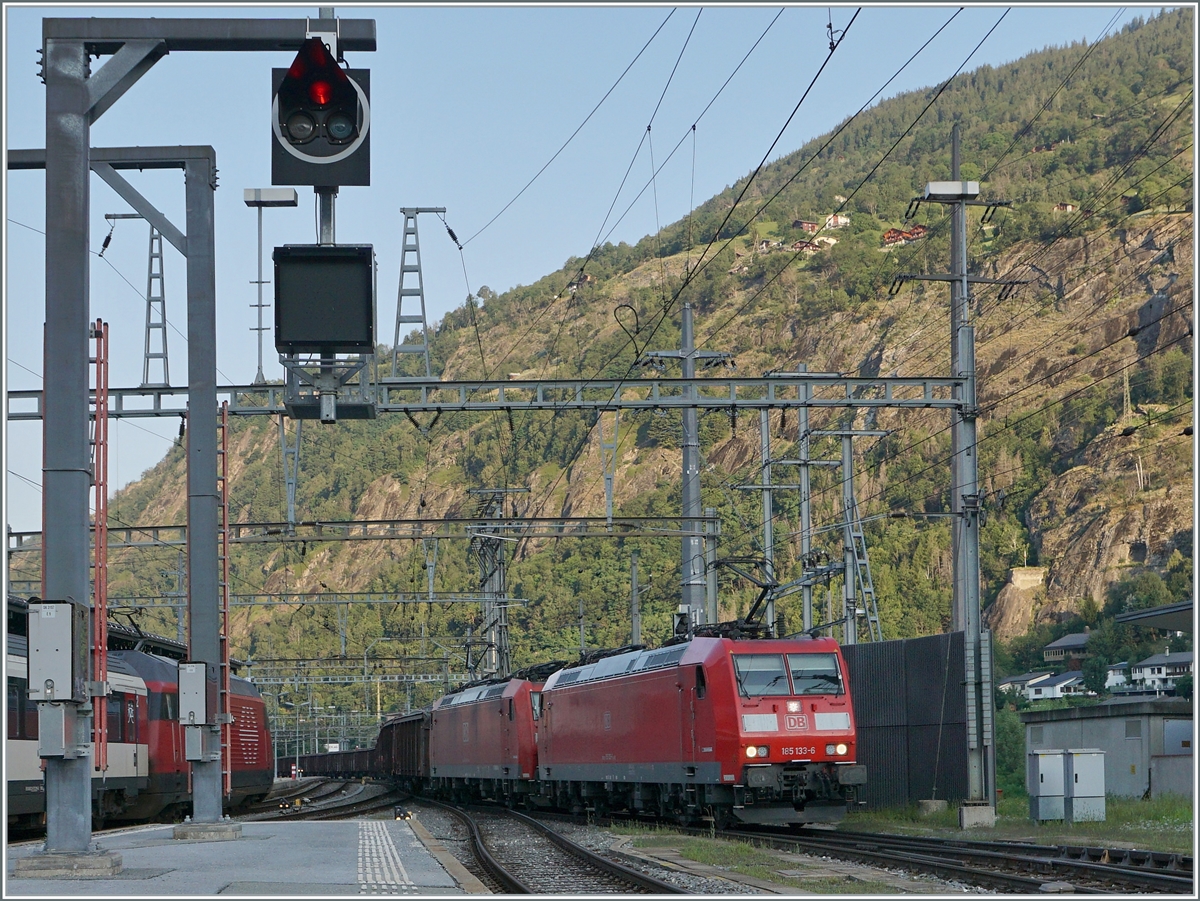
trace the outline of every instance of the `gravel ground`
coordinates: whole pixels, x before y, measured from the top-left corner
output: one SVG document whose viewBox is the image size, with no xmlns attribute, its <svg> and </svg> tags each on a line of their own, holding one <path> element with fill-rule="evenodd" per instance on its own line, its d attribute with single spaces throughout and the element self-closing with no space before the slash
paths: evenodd
<svg viewBox="0 0 1200 901">
<path fill-rule="evenodd" d="M 698 895 L 770 894 L 774 893 L 803 894 L 796 887 L 778 884 L 772 887 L 730 871 L 724 878 L 710 878 L 665 866 L 657 866 L 620 853 L 627 837 L 602 828 L 549 820 L 542 821 L 582 846 Z M 814 874 L 844 881 L 850 894 L 863 894 L 854 890 L 855 884 L 884 882 L 891 886 L 887 894 L 912 893 L 936 895 L 996 894 L 990 890 L 894 868 L 883 869 L 849 862 L 803 855 L 788 855 L 780 860 L 779 870 L 815 868 Z M 484 878 L 474 862 L 468 842 L 462 836 L 462 829 L 450 815 L 436 808 L 413 801 L 408 805 L 426 829 L 444 843 L 445 847 L 477 877 Z M 655 848 L 636 849 L 647 856 L 654 856 Z"/>
</svg>

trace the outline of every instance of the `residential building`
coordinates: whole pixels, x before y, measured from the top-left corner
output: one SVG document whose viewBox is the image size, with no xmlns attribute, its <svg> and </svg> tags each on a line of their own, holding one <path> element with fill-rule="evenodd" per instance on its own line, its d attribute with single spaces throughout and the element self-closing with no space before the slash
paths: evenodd
<svg viewBox="0 0 1200 901">
<path fill-rule="evenodd" d="M 1152 656 L 1136 664 L 1131 668 L 1130 681 L 1143 688 L 1166 691 L 1174 689 L 1176 681 L 1183 676 L 1193 674 L 1193 652 L 1176 652 L 1172 654 L 1168 649 L 1165 653 Z"/>
<path fill-rule="evenodd" d="M 1053 674 L 1048 672 L 1031 672 L 1020 675 L 1008 677 L 999 681 L 997 688 L 1011 694 L 1024 694 L 1030 685 L 1049 678 Z"/>
<path fill-rule="evenodd" d="M 883 235 L 883 242 L 885 246 L 894 245 L 905 241 L 906 232 L 896 228 L 889 228 Z"/>
<path fill-rule="evenodd" d="M 848 226 L 850 222 L 850 217 L 843 214 L 834 213 L 826 217 L 825 223 L 825 227 L 829 229 L 834 229 Z"/>
<path fill-rule="evenodd" d="M 1058 675 L 1052 675 L 1043 680 L 1039 680 L 1028 685 L 1025 696 L 1031 701 L 1044 700 L 1083 695 L 1087 691 L 1083 683 L 1083 675 L 1081 671 L 1071 671 Z"/>
<path fill-rule="evenodd" d="M 1085 649 L 1090 635 L 1086 630 L 1082 633 L 1073 633 L 1065 636 L 1045 646 L 1043 650 L 1043 658 L 1047 663 L 1063 665 L 1073 669 L 1080 667 L 1082 661 L 1092 655 Z"/>
<path fill-rule="evenodd" d="M 1127 673 L 1128 665 L 1127 660 L 1108 666 L 1104 688 L 1110 691 L 1128 683 Z"/>
<path fill-rule="evenodd" d="M 796 228 L 809 233 L 817 233 L 820 229 L 820 224 L 814 221 L 800 220 L 795 220 L 792 224 L 792 228 Z"/>
</svg>

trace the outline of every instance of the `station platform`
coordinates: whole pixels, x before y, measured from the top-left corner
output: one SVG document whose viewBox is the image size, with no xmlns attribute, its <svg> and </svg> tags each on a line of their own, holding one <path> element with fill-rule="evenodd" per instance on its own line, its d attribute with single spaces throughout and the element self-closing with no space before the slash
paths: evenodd
<svg viewBox="0 0 1200 901">
<path fill-rule="evenodd" d="M 217 896 L 282 897 L 358 895 L 454 895 L 487 892 L 417 821 L 362 818 L 342 821 L 243 822 L 241 838 L 225 841 L 174 839 L 172 825 L 142 826 L 95 836 L 97 850 L 114 852 L 121 856 L 122 872 L 112 877 L 14 878 L 16 860 L 41 852 L 41 843 L 8 846 L 4 897 L 127 896 Z"/>
</svg>

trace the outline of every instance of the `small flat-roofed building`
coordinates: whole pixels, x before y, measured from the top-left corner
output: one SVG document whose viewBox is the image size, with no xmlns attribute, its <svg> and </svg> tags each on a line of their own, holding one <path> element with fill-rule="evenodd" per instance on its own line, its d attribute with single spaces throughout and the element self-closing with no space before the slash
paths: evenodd
<svg viewBox="0 0 1200 901">
<path fill-rule="evenodd" d="M 1107 793 L 1125 797 L 1141 797 L 1149 790 L 1153 797 L 1169 793 L 1192 797 L 1194 792 L 1193 739 L 1193 701 L 1179 698 L 1151 698 L 1115 699 L 1091 706 L 1051 710 L 1023 711 L 1019 715 L 1025 729 L 1025 753 L 1036 750 L 1095 748 L 1105 751 L 1105 787 Z"/>
</svg>

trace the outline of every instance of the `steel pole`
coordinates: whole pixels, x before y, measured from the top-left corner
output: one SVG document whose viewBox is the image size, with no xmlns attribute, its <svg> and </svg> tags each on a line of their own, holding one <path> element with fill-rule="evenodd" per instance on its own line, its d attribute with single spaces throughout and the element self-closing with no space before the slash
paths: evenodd
<svg viewBox="0 0 1200 901">
<path fill-rule="evenodd" d="M 857 601 L 856 582 L 857 568 L 855 560 L 852 527 L 854 498 L 852 448 L 852 437 L 848 434 L 843 434 L 841 441 L 842 445 L 842 504 L 844 520 L 843 532 L 844 550 L 843 631 L 843 645 L 853 645 L 857 643 Z"/>
<path fill-rule="evenodd" d="M 962 444 L 961 415 L 957 407 L 951 413 L 951 490 L 950 494 L 952 541 L 952 594 L 951 631 L 965 630 L 966 613 L 965 588 L 966 584 L 963 566 L 962 490 L 964 479 L 961 454 Z M 951 229 L 950 270 L 956 280 L 950 282 L 951 296 L 951 315 L 950 328 L 951 376 L 957 375 L 960 368 L 959 328 L 964 324 L 962 316 L 968 284 L 966 280 L 965 202 L 956 202 L 951 205 Z M 961 180 L 959 124 L 952 126 L 951 143 L 951 178 L 956 182 Z M 962 390 L 955 386 L 952 397 L 961 401 Z"/>
<path fill-rule="evenodd" d="M 770 409 L 762 409 L 760 413 L 760 437 L 763 485 L 762 496 L 765 579 L 769 582 L 774 580 L 773 500 L 769 429 L 770 425 Z M 765 618 L 771 633 L 775 635 L 775 602 L 773 597 L 769 597 L 766 605 Z"/>
<path fill-rule="evenodd" d="M 682 465 L 682 514 L 685 533 L 682 543 L 682 603 L 687 609 L 690 623 L 698 611 L 705 611 L 704 601 L 705 579 L 702 569 L 704 558 L 701 539 L 698 533 L 700 528 L 701 502 L 699 467 L 699 448 L 697 414 L 695 405 L 683 406 Z M 693 312 L 690 304 L 684 304 L 682 316 L 682 373 L 684 379 L 695 379 Z M 696 396 L 695 387 L 689 384 L 684 389 L 685 400 L 694 400 Z"/>
<path fill-rule="evenodd" d="M 89 219 L 90 127 L 88 89 L 88 55 L 81 41 L 45 39 L 43 64 L 46 87 L 46 201 L 43 462 L 43 597 L 90 607 L 89 496 L 91 484 L 89 442 Z M 86 754 L 76 758 L 46 757 L 45 787 L 47 826 L 46 852 L 82 853 L 88 850 L 91 834 L 91 759 Z M 64 736 L 64 745 L 87 746 L 91 732 L 90 705 L 75 720 L 77 734 Z M 90 660 L 88 632 L 74 636 L 74 658 Z"/>
<path fill-rule="evenodd" d="M 809 407 L 801 405 L 797 410 L 798 430 L 800 505 L 801 549 L 802 566 L 807 569 L 811 548 L 811 493 L 809 460 L 810 450 L 809 425 Z M 806 585 L 802 588 L 803 620 L 803 629 L 808 632 L 813 626 L 813 607 L 812 586 Z M 806 381 L 800 389 L 802 398 L 806 401 L 810 399 L 811 389 Z M 807 371 L 807 365 L 802 363 L 797 366 L 797 371 L 802 373 Z"/>
<path fill-rule="evenodd" d="M 188 159 L 185 166 L 187 234 L 188 368 L 188 420 L 187 438 L 189 658 L 218 666 L 221 660 L 219 595 L 220 591 L 218 533 L 216 351 L 214 201 L 215 179 L 213 159 Z M 202 727 L 204 760 L 192 763 L 193 822 L 202 824 L 220 821 L 223 792 L 220 747 L 220 727 L 211 721 Z"/>
</svg>

